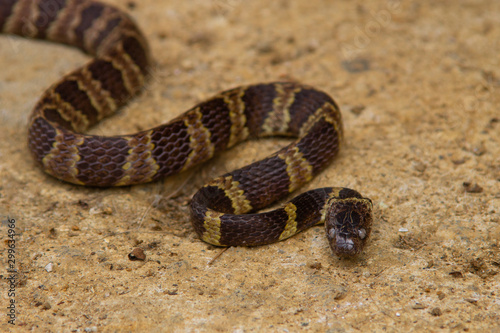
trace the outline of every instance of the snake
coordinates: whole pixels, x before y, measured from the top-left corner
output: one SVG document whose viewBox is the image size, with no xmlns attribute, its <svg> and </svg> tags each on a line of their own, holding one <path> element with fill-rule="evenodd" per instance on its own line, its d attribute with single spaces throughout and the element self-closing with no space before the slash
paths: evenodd
<svg viewBox="0 0 500 333">
<path fill-rule="evenodd" d="M 354 257 L 362 252 L 371 232 L 373 220 L 373 202 L 356 191 L 342 187 L 327 187 L 306 191 L 273 210 L 261 211 L 300 188 L 331 163 L 338 153 L 343 141 L 343 128 L 340 110 L 335 101 L 326 93 L 307 85 L 295 82 L 279 82 L 261 83 L 238 87 L 218 93 L 165 124 L 133 134 L 112 136 L 101 136 L 85 134 L 88 129 L 127 104 L 129 100 L 141 92 L 152 70 L 153 59 L 146 38 L 129 14 L 109 4 L 88 0 L 0 0 L 0 32 L 28 38 L 41 39 L 78 48 L 92 58 L 87 63 L 65 75 L 46 90 L 37 101 L 28 120 L 28 147 L 36 163 L 43 171 L 60 180 L 79 185 L 98 187 L 125 186 L 150 182 L 185 171 L 246 140 L 275 136 L 289 137 L 292 142 L 269 156 L 209 181 L 196 192 L 190 202 L 190 217 L 195 231 L 202 240 L 216 246 L 257 246 L 281 241 L 317 224 L 324 224 L 328 242 L 334 254 L 340 257 Z"/>
</svg>

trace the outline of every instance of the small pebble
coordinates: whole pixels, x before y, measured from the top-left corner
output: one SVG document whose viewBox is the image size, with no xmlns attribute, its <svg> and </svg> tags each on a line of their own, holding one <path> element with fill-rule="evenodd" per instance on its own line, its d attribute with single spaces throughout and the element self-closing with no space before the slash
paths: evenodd
<svg viewBox="0 0 500 333">
<path fill-rule="evenodd" d="M 466 162 L 466 159 L 464 158 L 454 158 L 456 159 L 452 159 L 452 163 L 454 163 L 456 165 L 460 165 Z"/>
<path fill-rule="evenodd" d="M 483 192 L 483 188 L 476 183 L 464 182 L 463 181 L 463 186 L 466 192 L 471 193 L 479 193 Z"/>
<path fill-rule="evenodd" d="M 51 304 L 48 302 L 44 302 L 41 306 L 42 310 L 47 310 L 51 309 Z"/>
<path fill-rule="evenodd" d="M 466 301 L 472 304 L 476 304 L 478 301 L 477 299 L 469 298 L 465 298 L 465 302 Z"/>
<path fill-rule="evenodd" d="M 347 288 L 346 288 L 342 286 L 334 286 L 331 291 L 331 295 L 333 295 L 333 299 L 338 300 L 345 298 L 345 295 L 346 297 L 348 291 Z"/>
<path fill-rule="evenodd" d="M 475 144 L 472 148 L 472 153 L 476 155 L 476 156 L 480 156 L 486 153 L 487 151 L 483 143 L 478 143 L 480 144 Z"/>
<path fill-rule="evenodd" d="M 45 270 L 48 272 L 51 272 L 53 269 L 53 265 L 54 264 L 50 263 L 45 266 Z"/>
<path fill-rule="evenodd" d="M 128 254 L 128 256 L 129 260 L 134 261 L 144 261 L 146 258 L 146 256 L 142 248 L 134 248 L 131 253 Z"/>
<path fill-rule="evenodd" d="M 456 278 L 463 278 L 463 273 L 459 271 L 453 271 L 448 274 Z"/>
<path fill-rule="evenodd" d="M 356 58 L 358 59 L 348 60 L 342 61 L 342 67 L 346 70 L 351 73 L 355 73 L 362 72 L 366 71 L 370 69 L 370 62 L 368 59 L 364 58 Z"/>
<path fill-rule="evenodd" d="M 415 171 L 420 172 L 424 172 L 426 170 L 426 166 L 423 162 L 419 161 L 413 161 L 412 163 L 412 167 Z"/>
<path fill-rule="evenodd" d="M 359 116 L 366 107 L 363 105 L 355 105 L 354 107 L 353 105 L 350 111 L 354 114 Z"/>
<path fill-rule="evenodd" d="M 322 264 L 319 262 L 316 262 L 312 263 L 308 266 L 313 269 L 320 270 L 322 268 Z"/>
<path fill-rule="evenodd" d="M 442 310 L 440 308 L 436 307 L 437 308 L 433 308 L 430 312 L 431 315 L 436 316 L 441 316 L 442 314 Z"/>
</svg>

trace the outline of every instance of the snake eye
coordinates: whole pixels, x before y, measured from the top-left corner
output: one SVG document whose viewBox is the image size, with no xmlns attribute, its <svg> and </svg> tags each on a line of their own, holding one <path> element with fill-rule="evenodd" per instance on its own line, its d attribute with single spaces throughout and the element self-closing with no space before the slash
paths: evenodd
<svg viewBox="0 0 500 333">
<path fill-rule="evenodd" d="M 364 239 L 366 236 L 366 230 L 364 229 L 359 229 L 358 231 L 358 235 L 360 239 Z"/>
</svg>

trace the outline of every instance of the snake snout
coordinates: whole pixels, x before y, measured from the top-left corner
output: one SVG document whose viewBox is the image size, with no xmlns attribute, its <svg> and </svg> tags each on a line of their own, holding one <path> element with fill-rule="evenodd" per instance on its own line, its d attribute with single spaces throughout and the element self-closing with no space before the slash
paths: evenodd
<svg viewBox="0 0 500 333">
<path fill-rule="evenodd" d="M 356 245 L 355 240 L 351 235 L 347 234 L 338 234 L 335 238 L 334 242 L 330 241 L 330 246 L 335 253 L 340 256 L 351 257 L 356 255 L 360 252 L 360 248 Z"/>
</svg>

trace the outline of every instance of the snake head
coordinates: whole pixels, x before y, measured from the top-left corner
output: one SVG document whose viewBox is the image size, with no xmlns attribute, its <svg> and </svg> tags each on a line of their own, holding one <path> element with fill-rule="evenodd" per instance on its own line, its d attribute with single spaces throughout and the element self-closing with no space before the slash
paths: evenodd
<svg viewBox="0 0 500 333">
<path fill-rule="evenodd" d="M 335 254 L 341 257 L 353 257 L 359 254 L 363 249 L 370 234 L 373 219 L 372 212 L 373 205 L 371 200 L 364 197 L 356 191 L 342 187 L 336 194 L 329 199 L 325 218 L 325 227 L 329 243 L 332 250 Z"/>
</svg>

